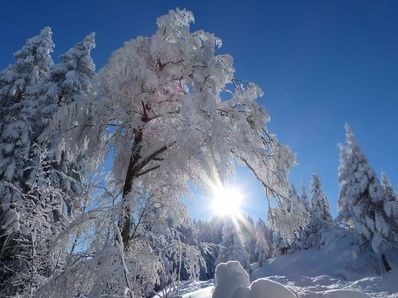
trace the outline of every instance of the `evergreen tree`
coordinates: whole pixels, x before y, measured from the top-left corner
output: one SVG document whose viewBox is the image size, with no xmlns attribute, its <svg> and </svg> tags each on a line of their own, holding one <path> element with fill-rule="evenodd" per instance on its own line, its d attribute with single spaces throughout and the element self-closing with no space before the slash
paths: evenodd
<svg viewBox="0 0 398 298">
<path fill-rule="evenodd" d="M 382 176 L 381 183 L 385 193 L 387 201 L 398 201 L 398 196 L 396 192 L 389 179 L 385 173 L 382 173 Z"/>
<path fill-rule="evenodd" d="M 244 215 L 242 214 L 239 218 L 241 236 L 243 240 L 244 246 L 250 257 L 250 263 L 254 262 L 256 258 L 255 256 L 256 238 L 256 230 L 255 225 L 253 219 L 250 215 Z"/>
<path fill-rule="evenodd" d="M 48 122 L 47 111 L 43 102 L 48 97 L 40 97 L 44 85 L 47 81 L 53 62 L 50 55 L 54 46 L 51 36 L 51 28 L 45 27 L 38 36 L 28 39 L 24 47 L 15 53 L 16 62 L 0 73 L 0 175 L 0 195 L 1 199 L 0 212 L 0 265 L 2 269 L 0 273 L 0 280 L 5 281 L 2 287 L 2 295 L 14 295 L 20 286 L 24 284 L 24 280 L 20 281 L 19 273 L 25 270 L 30 263 L 26 263 L 22 256 L 26 255 L 26 250 L 31 250 L 31 245 L 26 245 L 26 242 L 32 244 L 33 239 L 27 219 L 31 216 L 30 210 L 35 207 L 29 207 L 34 200 L 25 195 L 31 191 L 36 175 L 35 169 L 40 165 L 34 163 L 35 157 L 33 146 L 42 128 Z"/>
<path fill-rule="evenodd" d="M 223 232 L 220 253 L 217 260 L 217 264 L 229 261 L 239 261 L 244 268 L 248 269 L 250 265 L 250 255 L 246 250 L 242 242 L 243 241 L 238 224 L 235 224 L 230 218 L 226 218 L 223 228 Z"/>
<path fill-rule="evenodd" d="M 291 185 L 289 192 L 289 198 L 287 198 L 279 204 L 279 206 L 269 209 L 268 219 L 270 228 L 274 231 L 273 240 L 274 245 L 273 250 L 274 255 L 286 254 L 289 251 L 300 249 L 301 239 L 303 231 L 307 225 L 309 220 L 309 212 L 306 207 L 306 203 L 302 199 L 297 193 L 294 185 Z"/>
<path fill-rule="evenodd" d="M 319 247 L 325 242 L 325 237 L 332 227 L 332 218 L 329 211 L 329 207 L 328 200 L 326 195 L 322 189 L 320 180 L 317 174 L 313 174 L 311 182 L 311 201 L 310 216 L 308 224 L 302 231 L 300 243 L 300 247 L 305 249 L 313 247 Z"/>
<path fill-rule="evenodd" d="M 307 211 L 310 211 L 311 208 L 310 203 L 308 199 L 307 190 L 305 185 L 303 184 L 302 183 L 300 199 L 302 203 Z"/>
<path fill-rule="evenodd" d="M 394 228 L 395 232 L 392 233 L 390 237 L 392 238 L 391 241 L 395 243 L 398 243 L 398 196 L 396 192 L 386 174 L 383 173 L 381 183 L 385 193 L 384 211 L 389 220 Z"/>
<path fill-rule="evenodd" d="M 339 198 L 340 218 L 344 220 L 348 226 L 352 226 L 361 237 L 360 248 L 364 250 L 370 249 L 379 257 L 383 264 L 386 271 L 391 269 L 384 253 L 391 245 L 396 244 L 397 225 L 387 215 L 384 209 L 386 201 L 386 195 L 383 188 L 376 175 L 369 165 L 366 157 L 357 143 L 350 127 L 346 124 L 346 144 L 340 145 L 340 158 L 339 175 L 340 191 Z"/>
<path fill-rule="evenodd" d="M 323 192 L 321 182 L 317 174 L 314 173 L 312 176 L 311 185 L 311 208 L 312 212 L 311 213 L 317 217 L 325 221 L 332 221 L 332 218 L 329 209 L 329 205 L 327 197 L 325 193 Z"/>
<path fill-rule="evenodd" d="M 41 31 L 39 35 L 27 40 L 26 45 L 20 50 L 15 53 L 16 63 L 11 65 L 0 73 L 0 148 L 0 195 L 2 199 L 1 204 L 0 213 L 3 220 L 1 224 L 2 228 L 7 228 L 5 221 L 9 224 L 13 223 L 14 227 L 13 231 L 18 230 L 19 222 L 18 220 L 19 206 L 21 206 L 21 198 L 18 192 L 5 184 L 10 183 L 18 189 L 24 189 L 25 179 L 26 181 L 25 163 L 29 158 L 33 141 L 33 135 L 37 134 L 32 120 L 36 119 L 39 108 L 34 106 L 35 102 L 31 98 L 38 84 L 42 83 L 47 79 L 50 68 L 53 63 L 50 54 L 54 46 L 51 37 L 52 32 L 50 28 L 46 27 Z M 12 233 L 12 229 L 0 234 L 2 235 Z"/>
<path fill-rule="evenodd" d="M 6 280 L 3 293 L 12 294 L 18 291 L 25 291 L 29 284 L 29 291 L 43 283 L 50 275 L 61 269 L 63 261 L 59 259 L 60 253 L 56 259 L 57 269 L 53 264 L 53 255 L 57 248 L 51 243 L 58 233 L 65 229 L 70 219 L 72 206 L 84 196 L 79 196 L 81 181 L 80 177 L 81 160 L 68 161 L 62 146 L 61 138 L 56 134 L 56 120 L 64 114 L 63 108 L 70 109 L 73 101 L 82 100 L 92 92 L 91 86 L 95 68 L 90 55 L 90 51 L 94 45 L 93 34 L 62 56 L 63 62 L 54 67 L 50 54 L 54 45 L 52 41 L 50 28 L 44 28 L 39 35 L 28 40 L 26 45 L 15 54 L 17 61 L 0 74 L 2 114 L 0 146 L 5 149 L 0 151 L 2 158 L 0 164 L 0 192 L 4 198 L 1 205 L 0 214 L 4 213 L 2 225 L 0 262 L 13 270 L 1 272 Z M 35 258 L 32 257 L 32 251 L 37 252 Z M 41 264 L 37 268 L 32 264 Z M 50 188 L 54 193 L 49 193 Z M 67 120 L 73 122 L 73 118 Z"/>
<path fill-rule="evenodd" d="M 256 260 L 259 262 L 260 266 L 264 261 L 272 256 L 272 232 L 266 225 L 262 219 L 261 218 L 257 221 L 256 226 L 256 243 L 255 248 Z"/>
<path fill-rule="evenodd" d="M 77 199 L 81 189 L 84 172 L 90 170 L 85 166 L 89 163 L 82 155 L 72 156 L 65 149 L 65 143 L 70 142 L 70 138 L 76 138 L 76 131 L 72 127 L 68 133 L 61 132 L 61 127 L 70 126 L 80 120 L 76 117 L 80 114 L 78 109 L 84 109 L 89 108 L 85 105 L 94 95 L 94 88 L 93 83 L 95 72 L 95 65 L 91 56 L 91 51 L 95 46 L 94 33 L 91 33 L 61 56 L 62 62 L 54 66 L 51 70 L 51 81 L 54 86 L 54 101 L 57 105 L 56 112 L 52 115 L 50 123 L 45 129 L 40 136 L 40 141 L 50 147 L 51 159 L 55 161 L 51 164 L 58 174 L 52 177 L 52 183 L 62 189 L 68 195 L 63 202 L 66 208 L 66 214 L 70 217 L 75 209 L 78 210 L 82 207 L 80 202 Z"/>
</svg>

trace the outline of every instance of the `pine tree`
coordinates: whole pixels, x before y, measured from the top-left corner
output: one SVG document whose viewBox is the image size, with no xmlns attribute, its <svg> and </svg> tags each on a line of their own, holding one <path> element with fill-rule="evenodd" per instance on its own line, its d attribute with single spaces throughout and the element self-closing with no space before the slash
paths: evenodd
<svg viewBox="0 0 398 298">
<path fill-rule="evenodd" d="M 264 261 L 272 256 L 272 232 L 266 225 L 262 219 L 261 218 L 257 221 L 256 226 L 256 242 L 255 249 L 256 259 L 259 263 L 261 265 Z"/>
<path fill-rule="evenodd" d="M 392 220 L 388 217 L 384 209 L 386 201 L 386 195 L 381 184 L 376 175 L 369 165 L 366 157 L 357 143 L 350 127 L 346 124 L 346 144 L 340 146 L 340 157 L 339 176 L 340 190 L 339 199 L 340 217 L 345 221 L 348 226 L 352 226 L 361 237 L 360 247 L 364 250 L 371 249 L 376 255 L 380 257 L 386 271 L 391 269 L 384 253 L 392 244 L 396 243 L 396 226 Z"/>
<path fill-rule="evenodd" d="M 318 248 L 324 243 L 326 234 L 331 231 L 332 227 L 332 218 L 330 214 L 328 200 L 326 195 L 322 189 L 320 180 L 318 176 L 314 173 L 312 176 L 311 185 L 311 201 L 310 216 L 308 224 L 303 230 L 301 234 L 300 247 L 305 249 L 313 247 L 317 247 Z"/>
<path fill-rule="evenodd" d="M 2 198 L 1 210 L 0 214 L 6 214 L 0 217 L 10 223 L 14 222 L 14 230 L 18 230 L 18 220 L 11 220 L 11 212 L 17 217 L 18 208 L 21 204 L 19 194 L 4 184 L 7 182 L 12 184 L 19 189 L 23 189 L 25 181 L 24 164 L 28 160 L 35 132 L 34 127 L 31 120 L 36 118 L 38 111 L 37 107 L 33 101 L 28 99 L 34 92 L 37 85 L 43 82 L 47 79 L 50 68 L 53 63 L 50 54 L 54 46 L 51 37 L 52 32 L 50 28 L 46 27 L 41 31 L 39 35 L 27 40 L 26 45 L 20 50 L 15 53 L 16 63 L 0 73 L 0 122 L 0 150 L 0 194 Z M 6 228 L 3 221 L 1 227 Z M 13 232 L 9 230 L 6 234 Z"/>
<path fill-rule="evenodd" d="M 332 221 L 332 218 L 329 209 L 329 205 L 327 197 L 325 193 L 323 192 L 321 183 L 320 179 L 318 175 L 314 173 L 312 176 L 311 185 L 311 208 L 312 212 L 311 213 L 315 215 L 317 217 L 325 221 Z"/>
<path fill-rule="evenodd" d="M 394 243 L 398 243 L 398 196 L 390 181 L 385 173 L 382 174 L 382 179 L 381 183 L 385 193 L 384 211 L 389 220 L 390 221 L 394 231 L 391 235 L 391 239 L 390 240 Z"/>
<path fill-rule="evenodd" d="M 61 56 L 62 62 L 54 66 L 51 72 L 53 81 L 57 82 L 58 88 L 58 100 L 57 102 L 59 106 L 64 106 L 79 101 L 85 100 L 87 96 L 91 96 L 93 91 L 93 78 L 95 74 L 96 67 L 91 56 L 91 50 L 96 47 L 95 40 L 95 34 L 91 33 Z"/>
<path fill-rule="evenodd" d="M 0 134 L 0 195 L 1 199 L 0 214 L 1 221 L 0 236 L 0 259 L 1 267 L 10 269 L 2 269 L 0 273 L 0 279 L 6 282 L 2 287 L 2 295 L 14 295 L 20 284 L 13 285 L 12 280 L 19 279 L 18 274 L 25 269 L 24 261 L 17 259 L 30 248 L 17 245 L 22 239 L 31 243 L 33 240 L 30 229 L 26 229 L 26 219 L 30 215 L 25 194 L 29 192 L 34 181 L 33 146 L 40 130 L 47 121 L 45 115 L 47 110 L 43 108 L 43 98 L 38 96 L 41 92 L 43 84 L 47 81 L 50 69 L 53 64 L 50 54 L 54 46 L 51 36 L 51 28 L 45 27 L 38 36 L 28 39 L 24 47 L 15 53 L 16 62 L 0 73 L 0 113 L 1 117 Z"/>
<path fill-rule="evenodd" d="M 388 177 L 385 173 L 382 173 L 382 177 L 381 182 L 383 188 L 387 199 L 387 201 L 398 201 L 398 196 Z"/>
<path fill-rule="evenodd" d="M 240 232 L 243 240 L 244 246 L 250 257 L 250 263 L 254 262 L 256 257 L 255 258 L 256 236 L 256 230 L 255 225 L 253 219 L 250 215 L 240 215 L 242 216 L 238 219 L 241 223 L 241 227 Z"/>
<path fill-rule="evenodd" d="M 242 242 L 243 240 L 240 234 L 240 229 L 237 223 L 235 224 L 230 218 L 226 218 L 223 228 L 223 232 L 220 253 L 217 260 L 217 264 L 229 261 L 239 261 L 242 266 L 246 269 L 248 269 L 250 265 L 250 256 L 244 247 Z"/>
<path fill-rule="evenodd" d="M 56 133 L 56 123 L 65 112 L 62 108 L 71 109 L 72 102 L 81 101 L 92 94 L 92 80 L 96 70 L 89 52 L 95 46 L 92 34 L 62 56 L 63 62 L 54 67 L 50 54 L 54 45 L 51 39 L 51 30 L 45 27 L 37 37 L 29 39 L 23 49 L 16 53 L 17 62 L 1 73 L 0 78 L 13 78 L 1 89 L 4 94 L 1 98 L 1 104 L 4 105 L 0 146 L 7 150 L 1 150 L 3 157 L 0 166 L 0 190 L 6 199 L 2 203 L 0 215 L 4 211 L 2 247 L 1 261 L 9 268 L 13 268 L 12 273 L 7 273 L 7 280 L 4 293 L 13 293 L 26 290 L 28 284 L 31 291 L 50 277 L 49 272 L 54 273 L 61 268 L 63 261 L 57 257 L 57 269 L 52 264 L 52 254 L 57 249 L 51 242 L 66 226 L 72 214 L 72 209 L 78 209 L 81 191 L 81 175 L 82 161 L 77 159 L 71 160 L 62 149 L 61 138 Z M 41 257 L 32 258 L 31 251 L 39 252 Z M 17 243 L 18 250 L 11 249 Z M 31 264 L 41 264 L 37 268 Z M 55 193 L 49 194 L 50 189 Z M 72 117 L 67 120 L 73 122 Z M 0 79 L 2 83 L 7 81 Z"/>
<path fill-rule="evenodd" d="M 308 199 L 307 190 L 305 185 L 303 184 L 302 183 L 300 199 L 302 203 L 307 211 L 310 211 L 311 208 L 310 203 Z"/>
<path fill-rule="evenodd" d="M 21 101 L 27 89 L 39 82 L 43 81 L 43 78 L 47 77 L 50 68 L 53 64 L 50 54 L 53 50 L 54 44 L 52 40 L 52 33 L 50 28 L 47 27 L 40 31 L 40 34 L 27 40 L 25 46 L 20 50 L 14 53 L 14 57 L 16 58 L 16 64 L 11 65 L 0 73 L 0 94 L 1 112 L 8 112 L 3 110 L 8 107 L 8 108 Z"/>
<path fill-rule="evenodd" d="M 76 131 L 72 130 L 67 133 L 63 133 L 60 128 L 80 120 L 76 117 L 79 115 L 78 109 L 84 109 L 89 108 L 85 105 L 94 95 L 94 88 L 93 83 L 95 72 L 95 65 L 91 56 L 91 52 L 95 45 L 94 33 L 91 33 L 61 56 L 62 62 L 54 66 L 51 70 L 51 81 L 54 86 L 54 100 L 57 106 L 56 110 L 53 114 L 49 123 L 41 134 L 39 141 L 49 146 L 54 162 L 52 165 L 58 174 L 53 177 L 52 183 L 62 189 L 68 195 L 64 203 L 66 207 L 66 213 L 70 217 L 74 211 L 81 209 L 81 202 L 77 201 L 78 196 L 81 191 L 83 175 L 89 170 L 86 166 L 88 163 L 81 154 L 73 157 L 65 148 L 65 143 L 70 142 L 70 138 L 76 138 Z"/>
<path fill-rule="evenodd" d="M 273 240 L 274 245 L 273 249 L 274 255 L 286 254 L 290 250 L 301 249 L 301 240 L 303 231 L 307 225 L 309 220 L 309 212 L 306 207 L 306 203 L 302 199 L 297 193 L 294 185 L 291 185 L 289 192 L 289 196 L 276 207 L 269 209 L 268 219 L 270 228 L 274 231 Z"/>
</svg>

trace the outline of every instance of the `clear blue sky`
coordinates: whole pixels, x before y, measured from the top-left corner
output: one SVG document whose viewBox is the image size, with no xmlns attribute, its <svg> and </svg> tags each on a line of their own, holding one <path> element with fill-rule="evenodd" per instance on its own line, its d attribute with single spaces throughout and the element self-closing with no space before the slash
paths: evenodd
<svg viewBox="0 0 398 298">
<path fill-rule="evenodd" d="M 398 187 L 398 140 L 397 136 L 398 122 L 398 1 L 335 0 L 331 1 L 209 1 L 205 0 L 177 1 L 168 0 L 150 1 L 121 0 L 73 1 L 14 0 L 1 2 L 0 19 L 1 36 L 0 49 L 0 69 L 13 62 L 12 53 L 24 44 L 25 39 L 37 34 L 43 26 L 52 26 L 56 47 L 55 58 L 90 32 L 96 32 L 97 49 L 92 53 L 98 68 L 103 66 L 112 51 L 121 46 L 123 42 L 139 35 L 150 35 L 156 30 L 155 19 L 174 7 L 186 8 L 193 11 L 196 19 L 193 29 L 204 29 L 215 34 L 223 39 L 224 45 L 220 52 L 230 53 L 234 57 L 237 77 L 255 82 L 263 88 L 265 95 L 262 101 L 272 117 L 270 127 L 279 137 L 281 141 L 291 146 L 297 154 L 300 164 L 292 171 L 291 180 L 298 185 L 309 182 L 311 173 L 314 169 L 319 173 L 335 214 L 338 191 L 337 175 L 338 157 L 337 143 L 345 141 L 343 126 L 346 121 L 351 124 L 359 142 L 376 172 L 383 170 L 388 174 L 394 185 Z M 265 203 L 259 192 L 259 186 L 247 177 L 247 173 L 240 170 L 238 180 L 245 181 L 254 202 L 248 211 L 255 217 L 263 215 Z M 195 217 L 204 216 L 203 203 L 193 203 Z"/>
</svg>

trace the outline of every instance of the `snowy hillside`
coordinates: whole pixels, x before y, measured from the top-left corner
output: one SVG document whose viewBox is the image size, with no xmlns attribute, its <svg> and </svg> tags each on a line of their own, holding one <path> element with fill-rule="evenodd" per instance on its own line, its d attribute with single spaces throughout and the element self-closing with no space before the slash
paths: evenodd
<svg viewBox="0 0 398 298">
<path fill-rule="evenodd" d="M 355 258 L 355 247 L 352 236 L 348 234 L 332 241 L 321 249 L 311 249 L 298 251 L 292 254 L 280 256 L 267 261 L 249 276 L 252 283 L 262 278 L 280 283 L 292 291 L 298 297 L 367 297 L 365 293 L 371 297 L 383 297 L 394 298 L 398 297 L 398 251 L 389 251 L 387 254 L 393 269 L 389 272 L 379 276 L 372 268 L 372 261 L 366 256 Z M 184 283 L 180 293 L 182 297 L 191 298 L 211 298 L 214 290 L 214 280 L 201 282 Z M 227 276 L 226 280 L 230 279 L 229 291 L 235 291 L 239 286 L 241 281 L 247 287 L 248 281 Z M 266 290 L 262 290 L 262 297 L 266 297 Z M 225 298 L 231 293 L 222 293 Z M 234 294 L 233 298 L 244 298 Z M 275 298 L 275 294 L 269 297 Z M 256 298 L 261 296 L 252 296 Z"/>
<path fill-rule="evenodd" d="M 398 251 L 390 252 L 389 257 L 394 265 L 393 270 L 380 276 L 373 272 L 368 267 L 368 272 L 359 272 L 359 270 L 366 270 L 365 260 L 362 261 L 364 267 L 360 268 L 353 265 L 353 250 L 348 246 L 339 251 L 327 250 L 310 249 L 303 251 L 299 251 L 291 255 L 281 256 L 270 260 L 250 276 L 253 280 L 258 278 L 265 277 L 283 284 L 296 293 L 298 297 L 321 297 L 326 292 L 333 289 L 351 289 L 363 292 L 368 294 L 372 297 L 398 297 L 398 270 L 396 269 L 398 264 Z"/>
<path fill-rule="evenodd" d="M 398 297 L 398 275 L 397 270 L 393 271 L 382 276 L 366 276 L 353 280 L 346 280 L 341 277 L 330 275 L 309 276 L 285 273 L 285 275 L 272 274 L 266 278 L 284 285 L 299 297 L 334 297 L 339 298 L 352 297 L 366 297 L 365 293 L 371 297 L 379 297 L 394 298 Z M 211 281 L 186 283 L 182 286 L 181 293 L 183 298 L 212 298 L 212 293 L 214 289 L 213 279 Z M 268 271 L 268 264 L 264 266 L 252 276 L 257 276 L 261 273 Z M 285 263 L 285 260 L 279 261 L 279 257 L 273 261 L 280 264 Z M 297 257 L 302 254 L 300 252 L 290 257 Z M 286 271 L 292 269 L 297 273 L 291 266 L 287 266 Z M 307 254 L 307 261 L 310 254 Z M 280 259 L 287 259 L 284 256 Z M 317 258 L 316 261 L 322 261 Z M 283 268 L 279 268 L 281 272 Z M 306 269 L 302 268 L 303 272 Z"/>
</svg>

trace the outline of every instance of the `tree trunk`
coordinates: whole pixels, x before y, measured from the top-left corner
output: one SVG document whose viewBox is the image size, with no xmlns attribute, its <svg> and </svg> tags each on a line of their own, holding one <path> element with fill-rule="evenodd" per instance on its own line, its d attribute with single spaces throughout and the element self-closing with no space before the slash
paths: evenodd
<svg viewBox="0 0 398 298">
<path fill-rule="evenodd" d="M 387 272 L 388 272 L 392 269 L 389 264 L 384 253 L 383 253 L 381 257 L 382 257 L 382 261 L 385 269 L 386 271 Z"/>
<path fill-rule="evenodd" d="M 130 205 L 128 201 L 128 194 L 131 192 L 132 188 L 135 171 L 134 170 L 135 166 L 141 157 L 140 153 L 142 146 L 141 144 L 143 135 L 142 130 L 135 131 L 134 143 L 132 149 L 126 174 L 124 182 L 122 196 L 121 217 L 119 223 L 119 228 L 121 232 L 122 239 L 124 248 L 127 252 L 131 229 L 131 220 L 130 216 L 131 212 Z"/>
<path fill-rule="evenodd" d="M 121 217 L 118 225 L 120 230 L 125 251 L 128 251 L 130 237 L 132 229 L 131 214 L 131 210 L 128 198 L 128 196 L 132 190 L 134 179 L 140 176 L 150 172 L 158 168 L 160 166 L 158 165 L 153 166 L 144 170 L 142 169 L 154 160 L 161 160 L 157 157 L 175 143 L 175 141 L 168 145 L 165 145 L 154 151 L 143 159 L 141 155 L 143 136 L 143 129 L 139 128 L 134 130 L 134 144 L 133 144 L 127 169 L 123 187 L 122 196 Z M 148 114 L 150 107 L 142 102 L 143 110 L 143 115 L 141 119 L 143 123 L 148 123 L 151 119 Z"/>
</svg>

